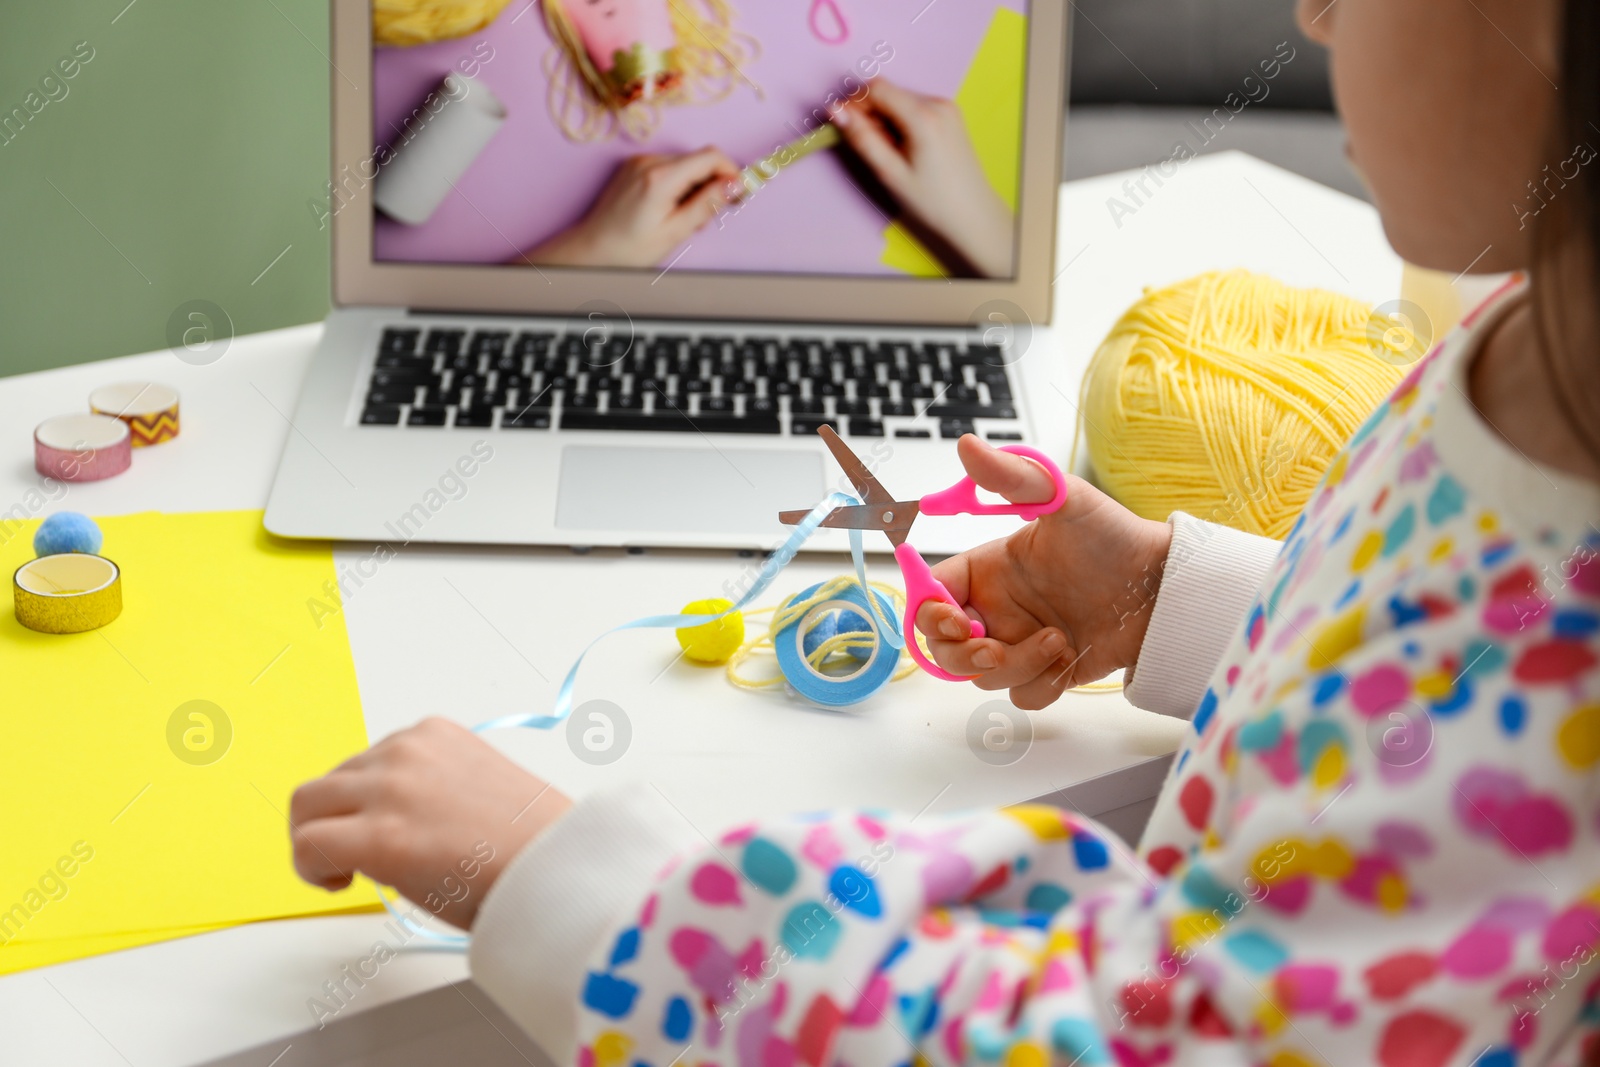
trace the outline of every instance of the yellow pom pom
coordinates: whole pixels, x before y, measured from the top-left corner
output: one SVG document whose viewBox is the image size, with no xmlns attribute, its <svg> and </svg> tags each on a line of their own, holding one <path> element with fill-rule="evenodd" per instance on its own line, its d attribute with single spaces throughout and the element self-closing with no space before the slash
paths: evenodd
<svg viewBox="0 0 1600 1067">
<path fill-rule="evenodd" d="M 720 619 L 697 626 L 676 629 L 676 636 L 688 659 L 702 664 L 717 665 L 726 663 L 743 643 L 745 631 L 743 616 L 739 611 L 731 611 Z M 725 611 L 732 607 L 732 602 L 726 599 L 716 598 L 692 602 L 682 609 L 681 615 L 710 615 Z"/>
</svg>

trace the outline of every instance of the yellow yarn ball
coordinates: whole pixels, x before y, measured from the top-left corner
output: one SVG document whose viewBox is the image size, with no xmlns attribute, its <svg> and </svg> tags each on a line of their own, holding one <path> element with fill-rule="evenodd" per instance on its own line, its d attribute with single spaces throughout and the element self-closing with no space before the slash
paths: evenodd
<svg viewBox="0 0 1600 1067">
<path fill-rule="evenodd" d="M 698 663 L 717 665 L 726 663 L 743 643 L 745 633 L 744 620 L 740 612 L 732 611 L 718 619 L 698 626 L 680 628 L 675 631 L 677 639 L 687 658 Z M 685 606 L 680 613 L 686 615 L 712 615 L 729 609 L 734 605 L 728 599 L 717 598 L 695 601 Z"/>
<path fill-rule="evenodd" d="M 373 0 L 373 41 L 377 46 L 410 46 L 463 36 L 478 31 L 491 23 L 508 4 L 510 0 Z"/>
<path fill-rule="evenodd" d="M 1164 520 L 1175 510 L 1275 539 L 1284 537 L 1338 451 L 1402 378 L 1403 355 L 1385 340 L 1392 324 L 1360 301 L 1327 291 L 1295 288 L 1247 271 L 1206 274 L 1147 294 L 1123 315 L 1095 354 L 1084 379 L 1081 413 L 1095 479 L 1104 490 L 1142 517 Z"/>
</svg>

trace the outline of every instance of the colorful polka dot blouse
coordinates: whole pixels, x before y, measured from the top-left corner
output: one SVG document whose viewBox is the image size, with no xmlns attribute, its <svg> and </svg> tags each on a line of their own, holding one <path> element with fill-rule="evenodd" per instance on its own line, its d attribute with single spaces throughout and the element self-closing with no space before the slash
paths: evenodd
<svg viewBox="0 0 1600 1067">
<path fill-rule="evenodd" d="M 1484 425 L 1466 398 L 1464 373 L 1481 321 L 1459 331 L 1403 382 L 1339 456 L 1286 542 L 1204 693 L 1137 857 L 1091 821 L 1045 806 L 942 818 L 844 811 L 742 826 L 673 860 L 606 936 L 581 980 L 577 1067 L 857 1067 L 1236 1064 L 1425 1067 L 1600 1063 L 1600 537 L 1595 489 L 1533 466 Z"/>
</svg>

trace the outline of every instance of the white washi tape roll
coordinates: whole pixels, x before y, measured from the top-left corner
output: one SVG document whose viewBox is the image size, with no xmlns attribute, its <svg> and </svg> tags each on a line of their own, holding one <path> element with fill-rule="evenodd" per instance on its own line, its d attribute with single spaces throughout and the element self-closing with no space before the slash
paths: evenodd
<svg viewBox="0 0 1600 1067">
<path fill-rule="evenodd" d="M 131 464 L 131 431 L 121 419 L 105 415 L 83 414 L 58 416 L 41 423 L 34 431 L 36 469 L 43 475 L 63 481 L 84 482 L 104 479 L 125 471 Z"/>
<path fill-rule="evenodd" d="M 390 146 L 394 156 L 378 171 L 374 201 L 377 207 L 394 219 L 413 226 L 426 222 L 507 118 L 506 109 L 483 82 L 452 72 L 414 111 L 402 137 Z"/>
</svg>

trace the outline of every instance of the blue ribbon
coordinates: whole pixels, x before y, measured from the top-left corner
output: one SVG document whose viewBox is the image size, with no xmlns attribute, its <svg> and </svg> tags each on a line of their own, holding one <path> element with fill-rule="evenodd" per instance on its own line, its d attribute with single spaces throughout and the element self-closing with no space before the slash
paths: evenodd
<svg viewBox="0 0 1600 1067">
<path fill-rule="evenodd" d="M 753 585 L 729 608 L 722 612 L 705 615 L 654 615 L 627 622 L 599 635 L 580 653 L 563 679 L 550 714 L 513 714 L 491 720 L 474 727 L 474 733 L 504 728 L 550 729 L 562 723 L 571 713 L 573 691 L 577 675 L 585 657 L 597 644 L 613 634 L 632 629 L 694 627 L 714 621 L 744 608 L 765 592 L 835 508 L 860 504 L 856 498 L 841 492 L 834 492 L 815 506 L 793 530 L 785 542 L 766 559 Z M 849 533 L 852 560 L 862 589 L 868 589 L 861 530 L 851 529 Z M 891 616 L 880 632 L 883 640 L 897 650 L 904 647 L 904 638 L 897 620 Z"/>
<path fill-rule="evenodd" d="M 551 729 L 566 720 L 572 711 L 572 695 L 578 672 L 586 655 L 601 641 L 612 634 L 631 629 L 691 627 L 706 624 L 745 607 L 765 592 L 835 508 L 860 504 L 854 496 L 835 491 L 819 503 L 797 524 L 785 542 L 765 560 L 755 582 L 734 605 L 720 613 L 705 615 L 659 615 L 640 618 L 604 632 L 583 649 L 566 674 L 559 689 L 552 712 L 548 715 L 514 714 L 487 721 L 473 728 L 474 733 L 503 728 Z M 380 890 L 378 897 L 392 917 L 413 934 L 445 948 L 464 952 L 470 944 L 471 936 L 446 934 L 430 930 L 398 910 Z M 861 530 L 851 528 L 849 535 L 852 560 L 864 597 L 878 607 L 878 597 L 869 595 Z M 891 612 L 878 630 L 880 639 L 898 651 L 905 646 L 899 622 Z"/>
<path fill-rule="evenodd" d="M 414 936 L 452 950 L 464 951 L 469 947 L 471 940 L 470 935 L 447 934 L 435 931 L 423 926 L 408 915 L 398 910 L 380 888 L 375 888 L 378 898 L 390 915 Z"/>
</svg>

